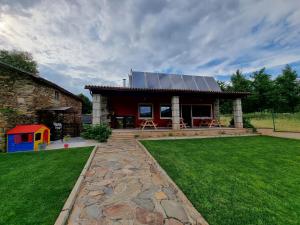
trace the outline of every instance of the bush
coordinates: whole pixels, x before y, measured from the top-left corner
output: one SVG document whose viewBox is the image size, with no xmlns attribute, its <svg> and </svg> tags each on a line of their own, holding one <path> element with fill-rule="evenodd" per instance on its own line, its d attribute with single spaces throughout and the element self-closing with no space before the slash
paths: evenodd
<svg viewBox="0 0 300 225">
<path fill-rule="evenodd" d="M 243 117 L 243 127 L 246 128 L 252 128 L 254 133 L 255 131 L 256 133 L 256 128 L 252 125 L 249 118 Z M 230 126 L 234 126 L 234 119 L 233 117 L 230 121 Z"/>
<path fill-rule="evenodd" d="M 111 134 L 111 129 L 105 124 L 101 124 L 97 125 L 84 125 L 84 130 L 81 134 L 82 137 L 86 139 L 92 139 L 96 140 L 100 142 L 106 142 L 109 137 Z"/>
</svg>

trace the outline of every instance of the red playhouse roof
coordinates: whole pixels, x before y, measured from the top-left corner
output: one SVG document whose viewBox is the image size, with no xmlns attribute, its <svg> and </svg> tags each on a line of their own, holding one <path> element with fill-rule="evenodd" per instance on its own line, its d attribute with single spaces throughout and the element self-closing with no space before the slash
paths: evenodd
<svg viewBox="0 0 300 225">
<path fill-rule="evenodd" d="M 33 125 L 18 125 L 14 128 L 8 131 L 7 134 L 11 134 L 26 133 L 33 133 L 37 131 L 41 128 L 46 127 L 43 125 L 39 124 L 35 124 Z"/>
</svg>

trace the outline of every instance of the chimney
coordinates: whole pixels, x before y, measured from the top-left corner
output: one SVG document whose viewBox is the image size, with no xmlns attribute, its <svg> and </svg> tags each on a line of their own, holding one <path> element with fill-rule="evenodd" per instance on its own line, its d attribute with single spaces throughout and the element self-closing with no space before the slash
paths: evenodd
<svg viewBox="0 0 300 225">
<path fill-rule="evenodd" d="M 126 79 L 123 79 L 123 87 L 126 87 Z"/>
</svg>

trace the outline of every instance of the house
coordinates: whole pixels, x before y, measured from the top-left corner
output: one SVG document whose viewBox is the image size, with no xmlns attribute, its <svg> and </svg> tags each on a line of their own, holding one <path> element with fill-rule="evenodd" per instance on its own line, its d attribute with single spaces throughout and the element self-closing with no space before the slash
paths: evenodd
<svg viewBox="0 0 300 225">
<path fill-rule="evenodd" d="M 223 92 L 213 77 L 200 76 L 180 75 L 131 71 L 129 77 L 129 86 L 117 87 L 87 85 L 85 88 L 90 90 L 93 100 L 93 124 L 104 123 L 109 123 L 112 128 L 123 128 L 130 127 L 137 128 L 145 120 L 151 120 L 159 127 L 171 128 L 177 130 L 181 128 L 181 123 L 185 124 L 189 127 L 199 127 L 203 121 L 217 119 L 219 118 L 219 99 L 233 99 L 233 107 L 234 123 L 236 128 L 243 128 L 241 99 L 249 93 L 242 92 Z"/>
<path fill-rule="evenodd" d="M 33 74 L 24 71 L 1 62 L 0 63 L 0 136 L 0 140 L 3 149 L 3 135 L 8 130 L 20 124 L 33 124 L 40 123 L 44 124 L 51 129 L 51 139 L 56 139 L 65 134 L 69 134 L 75 136 L 79 135 L 79 131 L 81 123 L 82 99 L 54 83 L 47 80 L 40 76 Z"/>
</svg>

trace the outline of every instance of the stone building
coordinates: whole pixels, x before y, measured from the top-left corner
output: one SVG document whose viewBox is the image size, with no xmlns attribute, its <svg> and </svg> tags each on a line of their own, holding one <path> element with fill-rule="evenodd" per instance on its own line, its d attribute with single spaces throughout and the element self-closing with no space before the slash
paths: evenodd
<svg viewBox="0 0 300 225">
<path fill-rule="evenodd" d="M 0 62 L 0 142 L 2 142 L 2 149 L 3 147 L 3 137 L 6 131 L 18 124 L 43 123 L 51 128 L 51 132 L 54 134 L 54 124 L 60 124 L 60 134 L 64 135 L 69 134 L 73 136 L 79 135 L 79 131 L 81 124 L 81 117 L 82 103 L 81 99 L 77 96 L 57 85 L 37 75 L 32 74 Z M 51 139 L 55 138 L 53 134 Z"/>
</svg>

